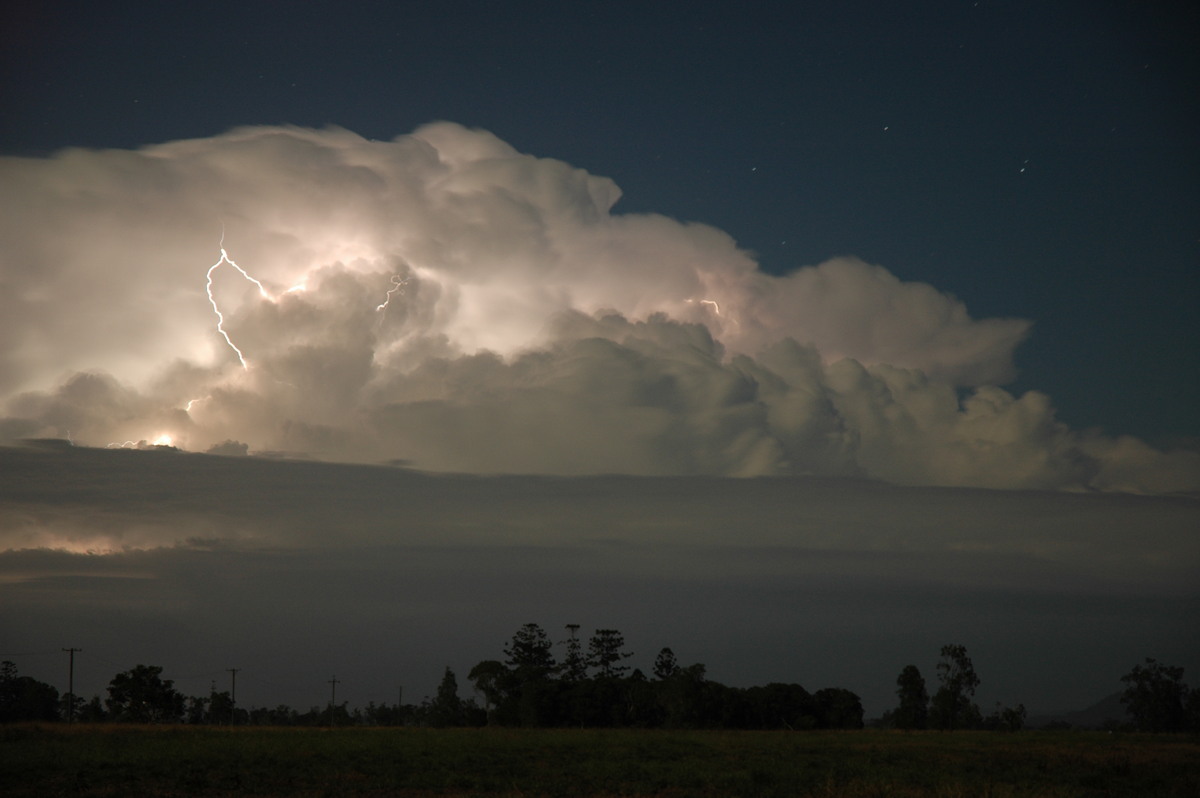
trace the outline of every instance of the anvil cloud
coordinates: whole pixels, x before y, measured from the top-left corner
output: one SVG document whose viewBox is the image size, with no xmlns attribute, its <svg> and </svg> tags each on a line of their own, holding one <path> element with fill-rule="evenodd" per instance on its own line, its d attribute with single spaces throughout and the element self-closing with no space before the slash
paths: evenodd
<svg viewBox="0 0 1200 798">
<path fill-rule="evenodd" d="M 287 453 L 340 461 L 405 462 L 426 470 L 554 474 L 865 476 L 901 484 L 1167 493 L 1200 489 L 1200 454 L 1158 451 L 1135 439 L 1071 430 L 1056 420 L 1050 398 L 1035 391 L 1017 397 L 1000 387 L 1014 376 L 1013 352 L 1031 329 L 1024 319 L 973 319 L 961 302 L 929 285 L 901 281 L 882 267 L 847 256 L 772 277 L 721 230 L 653 215 L 613 213 L 621 192 L 613 182 L 557 161 L 523 154 L 487 132 L 437 122 L 390 141 L 370 141 L 344 130 L 259 127 L 128 151 L 66 150 L 48 158 L 0 158 L 0 441 L 56 436 L 91 446 L 165 440 L 192 451 Z M 223 247 L 270 295 L 269 300 L 226 263 L 213 271 L 213 293 L 247 368 L 219 334 L 204 279 Z"/>
</svg>

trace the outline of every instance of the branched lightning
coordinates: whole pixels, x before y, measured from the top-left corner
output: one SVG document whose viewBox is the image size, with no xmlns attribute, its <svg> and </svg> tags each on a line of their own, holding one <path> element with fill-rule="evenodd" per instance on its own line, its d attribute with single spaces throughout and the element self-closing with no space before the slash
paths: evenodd
<svg viewBox="0 0 1200 798">
<path fill-rule="evenodd" d="M 243 369 L 248 370 L 249 366 L 243 352 L 233 341 L 229 333 L 224 327 L 225 317 L 219 306 L 214 292 L 213 275 L 223 264 L 227 264 L 235 269 L 243 278 L 256 286 L 261 297 L 271 302 L 277 302 L 279 298 L 271 294 L 261 282 L 250 274 L 229 256 L 224 246 L 225 229 L 222 229 L 220 244 L 220 258 L 208 268 L 206 275 L 206 294 L 217 320 L 217 330 L 230 348 L 236 354 Z M 390 286 L 387 290 L 383 301 L 375 309 L 377 313 L 387 309 L 396 294 L 403 295 L 405 286 L 409 283 L 410 278 L 395 274 L 390 277 Z M 307 285 L 302 281 L 286 290 L 284 294 L 306 291 Z M 193 399 L 186 404 L 188 411 L 198 399 Z"/>
<path fill-rule="evenodd" d="M 381 312 L 387 308 L 394 294 L 398 292 L 403 296 L 403 288 L 409 282 L 409 278 L 402 278 L 397 274 L 391 276 L 391 286 L 386 293 L 384 301 L 375 308 L 376 312 Z"/>
<path fill-rule="evenodd" d="M 243 368 L 248 369 L 247 363 L 241 350 L 234 344 L 224 326 L 224 317 L 215 298 L 213 290 L 213 274 L 223 263 L 227 263 L 239 272 L 244 278 L 258 287 L 260 295 L 265 299 L 274 302 L 275 298 L 266 289 L 261 282 L 248 273 L 229 257 L 223 245 L 224 237 L 224 230 L 222 230 L 220 246 L 221 258 L 208 269 L 206 276 L 206 292 L 211 305 L 218 320 L 217 329 L 229 346 L 236 353 Z M 292 290 L 300 290 L 299 286 Z"/>
</svg>

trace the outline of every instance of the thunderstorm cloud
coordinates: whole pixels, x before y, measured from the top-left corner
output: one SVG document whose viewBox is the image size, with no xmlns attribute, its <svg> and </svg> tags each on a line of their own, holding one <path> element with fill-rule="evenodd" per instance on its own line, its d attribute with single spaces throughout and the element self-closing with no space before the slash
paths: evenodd
<svg viewBox="0 0 1200 798">
<path fill-rule="evenodd" d="M 402 462 L 423 470 L 483 473 L 866 477 L 904 485 L 1171 493 L 1200 489 L 1200 455 L 1159 451 L 1135 439 L 1074 430 L 1057 421 L 1050 398 L 1035 391 L 1016 396 L 1002 387 L 1014 377 L 1014 350 L 1030 332 L 1029 320 L 973 318 L 961 301 L 929 285 L 902 281 L 882 267 L 846 256 L 772 277 L 720 229 L 654 215 L 613 212 L 621 191 L 612 181 L 552 159 L 523 154 L 487 132 L 437 122 L 390 141 L 369 141 L 346 130 L 256 127 L 129 151 L 68 149 L 48 158 L 0 158 L 0 442 L 59 437 L 85 446 L 171 444 L 190 451 L 229 455 L 276 453 L 347 462 Z"/>
<path fill-rule="evenodd" d="M 1010 393 L 1015 351 L 1032 330 L 1029 320 L 974 318 L 956 297 L 849 256 L 771 276 L 720 229 L 656 215 L 619 213 L 617 185 L 562 162 L 521 153 L 489 133 L 438 122 L 391 141 L 370 141 L 344 130 L 259 127 L 128 151 L 66 150 L 46 158 L 0 157 L 0 608 L 0 638 L 26 653 L 21 668 L 45 679 L 70 644 L 93 658 L 76 685 L 88 696 L 136 661 L 164 663 L 185 691 L 200 695 L 235 662 L 248 703 L 309 702 L 336 672 L 356 705 L 438 678 L 448 662 L 462 675 L 526 621 L 620 627 L 645 670 L 660 645 L 709 664 L 712 677 L 743 685 L 780 680 L 855 688 L 874 714 L 892 705 L 898 668 L 954 639 L 968 644 L 995 698 L 1045 707 L 1085 706 L 1145 653 L 1195 667 L 1197 497 L 1200 486 L 1200 455 L 1157 450 L 1137 439 L 1067 428 L 1044 393 Z"/>
</svg>

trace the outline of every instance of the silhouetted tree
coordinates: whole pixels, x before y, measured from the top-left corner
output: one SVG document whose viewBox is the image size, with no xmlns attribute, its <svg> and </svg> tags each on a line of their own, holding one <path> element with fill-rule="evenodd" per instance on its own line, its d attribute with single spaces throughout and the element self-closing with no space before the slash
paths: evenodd
<svg viewBox="0 0 1200 798">
<path fill-rule="evenodd" d="M 138 665 L 129 671 L 117 674 L 110 682 L 108 689 L 109 697 L 106 702 L 110 719 L 114 720 L 147 723 L 178 722 L 184 713 L 184 697 L 173 689 L 173 681 L 161 679 L 162 667 Z"/>
<path fill-rule="evenodd" d="M 315 726 L 343 727 L 352 724 L 352 715 L 348 707 L 348 700 L 337 704 L 327 703 L 325 707 L 312 707 L 310 711 L 298 717 L 298 725 Z"/>
<path fill-rule="evenodd" d="M 470 669 L 469 678 L 484 699 L 485 709 L 464 701 L 466 723 L 536 726 L 635 727 L 782 729 L 861 728 L 863 724 L 862 700 L 847 689 L 827 688 L 812 696 L 799 685 L 774 683 L 764 687 L 736 688 L 708 680 L 703 663 L 681 668 L 670 648 L 661 649 L 655 661 L 653 681 L 640 672 L 622 663 L 633 654 L 624 650 L 624 637 L 615 629 L 599 629 L 589 638 L 587 666 L 594 669 L 590 678 L 578 669 L 577 625 L 567 625 L 571 632 L 564 663 L 557 667 L 551 652 L 551 644 L 541 627 L 533 623 L 522 625 L 504 648 L 505 661 L 483 660 Z M 435 722 L 431 703 L 422 707 L 426 722 Z"/>
<path fill-rule="evenodd" d="M 818 728 L 833 729 L 863 729 L 863 717 L 864 711 L 859 696 L 849 690 L 838 688 L 823 688 L 813 695 Z"/>
<path fill-rule="evenodd" d="M 676 669 L 675 673 L 661 684 L 660 698 L 664 715 L 664 725 L 673 728 L 689 728 L 701 725 L 704 694 L 706 683 L 706 669 L 703 664 L 697 663 L 690 666 Z"/>
<path fill-rule="evenodd" d="M 59 719 L 59 697 L 58 690 L 52 686 L 27 676 L 20 676 L 14 663 L 10 661 L 4 661 L 0 666 L 0 722 L 31 721 L 54 721 Z"/>
<path fill-rule="evenodd" d="M 561 666 L 561 679 L 570 682 L 577 682 L 586 678 L 587 661 L 582 652 L 582 644 L 577 635 L 578 629 L 580 628 L 578 624 L 569 624 L 565 627 L 569 630 L 570 635 L 564 643 L 567 651 L 566 655 Z"/>
<path fill-rule="evenodd" d="M 1186 727 L 1190 732 L 1200 732 L 1200 689 L 1193 689 L 1189 691 L 1185 707 Z"/>
<path fill-rule="evenodd" d="M 555 698 L 556 686 L 550 682 L 556 666 L 552 651 L 552 644 L 544 630 L 537 623 L 527 623 L 518 630 L 504 651 L 507 658 L 505 664 L 512 670 L 512 676 L 507 685 L 507 700 L 498 707 L 497 714 L 504 723 L 511 723 L 514 717 L 517 723 L 526 726 L 548 725 L 553 722 L 556 705 Z"/>
<path fill-rule="evenodd" d="M 901 729 L 924 729 L 927 723 L 929 698 L 924 679 L 916 666 L 908 665 L 901 672 L 897 679 L 897 695 L 899 699 L 899 706 L 892 715 L 892 725 Z"/>
<path fill-rule="evenodd" d="M 1188 686 L 1182 682 L 1184 669 L 1159 663 L 1154 658 L 1146 658 L 1145 664 L 1136 666 L 1120 680 L 1127 685 L 1121 699 L 1136 728 L 1141 731 L 1158 732 L 1171 732 L 1184 730 L 1187 726 Z"/>
<path fill-rule="evenodd" d="M 598 669 L 598 677 L 606 679 L 617 677 L 629 670 L 628 666 L 620 665 L 621 660 L 631 657 L 633 653 L 622 651 L 625 643 L 623 636 L 616 629 L 598 629 L 589 641 L 589 653 L 588 660 L 590 665 Z"/>
<path fill-rule="evenodd" d="M 748 713 L 741 726 L 748 728 L 765 729 L 787 729 L 794 730 L 814 728 L 817 724 L 816 707 L 813 696 L 799 684 L 770 683 L 764 686 L 749 687 L 744 692 Z"/>
<path fill-rule="evenodd" d="M 218 692 L 214 690 L 210 693 L 209 702 L 209 709 L 207 715 L 207 722 L 212 724 L 229 725 L 233 722 L 234 705 L 231 693 L 228 691 Z"/>
<path fill-rule="evenodd" d="M 624 700 L 626 705 L 625 716 L 626 725 L 642 728 L 653 728 L 662 726 L 663 716 L 657 696 L 662 683 L 648 680 L 640 670 L 635 670 L 625 682 Z"/>
<path fill-rule="evenodd" d="M 945 645 L 941 650 L 942 661 L 937 664 L 938 677 L 941 685 L 932 700 L 931 721 L 936 728 L 943 729 L 969 728 L 978 725 L 981 720 L 979 709 L 971 700 L 980 682 L 964 645 Z"/>
<path fill-rule="evenodd" d="M 253 708 L 250 712 L 250 723 L 255 725 L 288 726 L 298 725 L 300 715 L 296 710 L 286 705 L 281 704 L 273 709 L 263 708 Z"/>
<path fill-rule="evenodd" d="M 60 694 L 59 703 L 59 717 L 62 718 L 80 719 L 86 705 L 85 699 L 78 695 L 73 695 L 69 693 Z"/>
<path fill-rule="evenodd" d="M 556 664 L 552 652 L 552 645 L 544 630 L 537 623 L 527 623 L 518 630 L 504 650 L 507 665 L 514 670 L 521 681 L 545 678 L 553 672 Z"/>
<path fill-rule="evenodd" d="M 97 694 L 81 708 L 75 717 L 81 722 L 101 722 L 107 719 L 107 714 L 100 698 Z"/>
<path fill-rule="evenodd" d="M 436 727 L 460 726 L 464 724 L 464 706 L 458 695 L 458 689 L 456 677 L 452 670 L 447 665 L 435 698 L 429 708 L 429 724 Z"/>
<path fill-rule="evenodd" d="M 513 686 L 514 678 L 512 671 L 501 662 L 496 660 L 484 660 L 475 665 L 468 674 L 468 679 L 473 683 L 475 690 L 484 696 L 485 708 L 489 722 L 504 724 L 508 719 L 501 714 L 503 707 Z"/>
<path fill-rule="evenodd" d="M 1014 707 L 1004 707 L 997 702 L 995 711 L 983 723 L 983 727 L 988 730 L 1013 732 L 1021 730 L 1024 726 L 1027 716 L 1027 711 L 1022 703 Z"/>
<path fill-rule="evenodd" d="M 194 725 L 204 724 L 210 722 L 209 716 L 207 710 L 209 700 L 204 698 L 196 697 L 189 697 L 185 699 L 184 719 L 186 723 Z"/>
<path fill-rule="evenodd" d="M 665 680 L 669 678 L 677 672 L 679 667 L 675 656 L 672 650 L 665 646 L 658 654 L 655 661 L 653 672 L 655 677 L 660 680 Z"/>
<path fill-rule="evenodd" d="M 697 706 L 697 726 L 705 728 L 755 728 L 751 717 L 751 709 L 746 690 L 732 687 L 713 681 L 705 681 L 699 692 Z"/>
</svg>

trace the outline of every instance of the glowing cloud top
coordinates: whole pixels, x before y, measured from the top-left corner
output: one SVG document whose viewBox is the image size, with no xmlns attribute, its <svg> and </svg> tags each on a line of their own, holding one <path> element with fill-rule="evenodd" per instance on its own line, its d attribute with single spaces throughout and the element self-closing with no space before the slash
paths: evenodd
<svg viewBox="0 0 1200 798">
<path fill-rule="evenodd" d="M 369 141 L 342 129 L 255 128 L 128 151 L 67 150 L 48 159 L 0 159 L 0 335 L 0 440 L 65 436 L 80 444 L 166 440 L 191 451 L 273 451 L 349 461 L 402 461 L 426 469 L 486 472 L 869 476 L 901 483 L 1167 492 L 1200 488 L 1200 456 L 1156 451 L 1136 440 L 1073 432 L 1055 420 L 1050 400 L 1034 391 L 1018 398 L 998 387 L 1013 376 L 1013 351 L 1030 330 L 1024 319 L 972 319 L 962 303 L 928 285 L 902 282 L 882 267 L 843 257 L 773 278 L 719 229 L 658 216 L 612 213 L 621 192 L 613 182 L 553 160 L 522 154 L 488 133 L 439 122 L 388 142 Z"/>
</svg>

